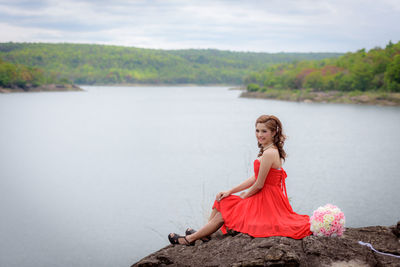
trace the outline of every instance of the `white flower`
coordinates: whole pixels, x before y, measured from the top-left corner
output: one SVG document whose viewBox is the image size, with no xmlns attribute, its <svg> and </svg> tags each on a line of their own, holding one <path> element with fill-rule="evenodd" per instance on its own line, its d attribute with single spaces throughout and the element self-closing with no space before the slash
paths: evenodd
<svg viewBox="0 0 400 267">
<path fill-rule="evenodd" d="M 323 220 L 324 218 L 324 223 L 326 223 L 326 222 L 330 224 L 334 219 L 334 216 L 331 214 L 326 214 L 325 216 L 324 214 Z"/>
</svg>

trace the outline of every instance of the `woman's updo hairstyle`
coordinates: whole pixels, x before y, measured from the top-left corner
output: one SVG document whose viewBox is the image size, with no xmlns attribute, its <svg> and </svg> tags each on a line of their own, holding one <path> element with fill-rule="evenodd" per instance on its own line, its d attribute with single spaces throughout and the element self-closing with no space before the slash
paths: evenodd
<svg viewBox="0 0 400 267">
<path fill-rule="evenodd" d="M 286 153 L 283 148 L 286 137 L 283 132 L 282 125 L 282 124 L 279 119 L 275 116 L 271 115 L 261 115 L 256 121 L 255 125 L 257 126 L 258 123 L 261 123 L 265 124 L 268 129 L 274 134 L 273 141 L 274 144 L 277 148 L 279 152 L 279 155 L 281 159 L 285 160 L 286 156 Z M 258 156 L 259 157 L 264 153 L 262 145 L 258 142 L 258 146 L 260 149 Z"/>
</svg>

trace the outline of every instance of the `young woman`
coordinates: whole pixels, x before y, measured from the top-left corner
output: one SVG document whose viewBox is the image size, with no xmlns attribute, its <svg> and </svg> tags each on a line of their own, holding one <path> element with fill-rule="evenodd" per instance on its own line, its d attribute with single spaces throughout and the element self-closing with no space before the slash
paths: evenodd
<svg viewBox="0 0 400 267">
<path fill-rule="evenodd" d="M 280 120 L 276 117 L 272 115 L 262 115 L 256 121 L 256 136 L 260 150 L 257 158 L 254 162 L 254 175 L 232 189 L 218 193 L 216 197 L 208 223 L 197 232 L 192 229 L 188 228 L 184 237 L 174 233 L 169 234 L 168 238 L 171 244 L 176 244 L 193 245 L 196 240 L 201 239 L 206 240 L 208 236 L 220 229 L 226 235 L 226 228 L 248 234 L 254 237 L 285 236 L 297 239 L 300 239 L 311 234 L 309 219 L 309 215 L 300 215 L 294 212 L 289 202 L 286 191 L 285 180 L 287 176 L 282 167 L 282 164 L 286 156 L 283 146 L 286 138 L 283 132 Z M 231 195 L 249 188 L 248 191 L 240 193 L 240 196 Z"/>
</svg>

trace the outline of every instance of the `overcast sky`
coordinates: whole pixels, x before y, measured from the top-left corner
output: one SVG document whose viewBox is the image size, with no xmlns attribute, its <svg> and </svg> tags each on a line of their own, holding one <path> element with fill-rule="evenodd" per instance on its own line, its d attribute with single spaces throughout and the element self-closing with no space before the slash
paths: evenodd
<svg viewBox="0 0 400 267">
<path fill-rule="evenodd" d="M 201 0 L 197 1 L 183 0 L 92 0 L 0 0 L 0 42 L 62 42 L 108 44 L 149 48 L 174 49 L 189 48 L 212 48 L 239 51 L 276 52 L 342 52 L 355 51 L 362 48 L 370 49 L 376 46 L 384 47 L 389 41 L 396 42 L 400 40 L 400 0 L 247 0 L 220 0 Z"/>
</svg>

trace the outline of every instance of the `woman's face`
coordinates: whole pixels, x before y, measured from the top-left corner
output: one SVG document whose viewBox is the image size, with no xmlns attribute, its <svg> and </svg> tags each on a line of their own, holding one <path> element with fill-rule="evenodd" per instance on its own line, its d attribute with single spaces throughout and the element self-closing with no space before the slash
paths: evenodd
<svg viewBox="0 0 400 267">
<path fill-rule="evenodd" d="M 267 128 L 266 124 L 262 123 L 257 123 L 256 126 L 256 137 L 259 143 L 263 146 L 265 146 L 271 143 L 272 143 L 273 135 L 273 133 Z"/>
</svg>

